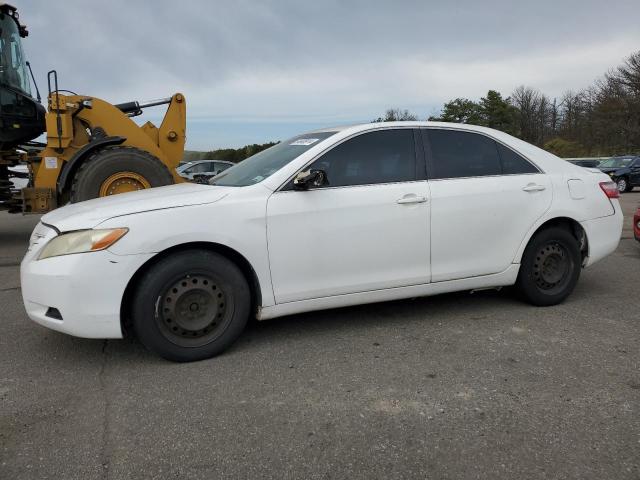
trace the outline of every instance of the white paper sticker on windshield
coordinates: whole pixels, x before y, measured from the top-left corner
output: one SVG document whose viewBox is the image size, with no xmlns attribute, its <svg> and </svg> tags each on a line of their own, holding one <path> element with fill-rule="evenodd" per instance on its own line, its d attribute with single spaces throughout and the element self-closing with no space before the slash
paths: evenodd
<svg viewBox="0 0 640 480">
<path fill-rule="evenodd" d="M 290 145 L 299 146 L 307 146 L 312 144 L 318 141 L 320 139 L 316 138 L 302 138 L 290 143 Z"/>
<path fill-rule="evenodd" d="M 57 169 L 57 157 L 46 157 L 44 158 L 45 164 L 45 168 L 48 169 Z"/>
</svg>

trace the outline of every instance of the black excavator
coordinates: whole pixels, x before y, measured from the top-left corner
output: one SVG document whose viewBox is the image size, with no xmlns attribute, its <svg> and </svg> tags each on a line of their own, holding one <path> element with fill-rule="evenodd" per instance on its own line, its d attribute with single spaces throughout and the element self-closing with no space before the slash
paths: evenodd
<svg viewBox="0 0 640 480">
<path fill-rule="evenodd" d="M 12 5 L 0 4 L 0 204 L 5 204 L 11 201 L 13 184 L 9 179 L 9 166 L 18 164 L 21 154 L 16 149 L 20 147 L 24 149 L 41 147 L 45 146 L 31 142 L 46 131 L 45 119 L 46 109 L 41 103 L 39 92 L 34 98 L 31 89 L 31 75 L 30 66 L 23 53 L 21 39 L 28 35 L 27 28 L 19 23 L 17 10 Z M 21 174 L 13 172 L 11 176 L 18 176 Z"/>
</svg>

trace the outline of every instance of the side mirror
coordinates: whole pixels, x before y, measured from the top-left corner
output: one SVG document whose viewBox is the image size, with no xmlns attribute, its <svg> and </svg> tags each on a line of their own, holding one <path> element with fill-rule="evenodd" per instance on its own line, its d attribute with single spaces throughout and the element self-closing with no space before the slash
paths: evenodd
<svg viewBox="0 0 640 480">
<path fill-rule="evenodd" d="M 295 190 L 307 190 L 312 187 L 319 187 L 325 184 L 326 180 L 326 173 L 322 170 L 306 170 L 298 173 L 293 181 L 293 186 Z"/>
</svg>

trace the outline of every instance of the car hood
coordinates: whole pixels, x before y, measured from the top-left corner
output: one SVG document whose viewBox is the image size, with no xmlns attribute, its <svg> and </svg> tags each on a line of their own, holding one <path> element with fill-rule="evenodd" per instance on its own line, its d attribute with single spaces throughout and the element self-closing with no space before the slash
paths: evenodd
<svg viewBox="0 0 640 480">
<path fill-rule="evenodd" d="M 112 218 L 149 211 L 182 207 L 201 204 L 212 203 L 221 199 L 229 193 L 230 187 L 225 187 L 186 183 L 182 184 L 160 187 L 95 199 L 64 206 L 47 214 L 42 217 L 42 222 L 57 228 L 61 232 L 81 229 L 92 228 L 105 221 Z"/>
</svg>

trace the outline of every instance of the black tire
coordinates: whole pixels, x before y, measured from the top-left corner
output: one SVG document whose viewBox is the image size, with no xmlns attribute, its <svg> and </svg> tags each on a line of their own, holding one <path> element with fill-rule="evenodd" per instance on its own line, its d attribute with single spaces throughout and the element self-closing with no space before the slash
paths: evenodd
<svg viewBox="0 0 640 480">
<path fill-rule="evenodd" d="M 82 164 L 75 174 L 72 182 L 70 199 L 71 203 L 83 201 L 99 197 L 101 187 L 105 181 L 115 174 L 128 171 L 139 175 L 145 179 L 151 187 L 155 187 L 173 184 L 174 180 L 168 168 L 156 157 L 145 151 L 133 147 L 119 146 L 108 146 L 98 150 L 90 155 Z"/>
<path fill-rule="evenodd" d="M 623 176 L 624 177 L 619 177 L 616 181 L 617 186 L 620 193 L 625 193 L 630 191 L 633 187 L 629 184 L 629 180 L 628 178 Z"/>
<path fill-rule="evenodd" d="M 194 361 L 209 358 L 223 352 L 236 340 L 246 326 L 251 311 L 251 298 L 249 286 L 241 270 L 232 262 L 223 256 L 206 250 L 188 250 L 173 254 L 161 260 L 144 273 L 133 295 L 131 313 L 133 329 L 142 344 L 165 359 L 180 362 Z"/>
<path fill-rule="evenodd" d="M 573 290 L 579 278 L 581 269 L 581 254 L 578 242 L 574 236 L 566 229 L 558 227 L 551 227 L 536 233 L 527 246 L 524 252 L 516 284 L 516 288 L 524 300 L 534 305 L 541 306 L 549 306 L 561 303 Z"/>
</svg>

